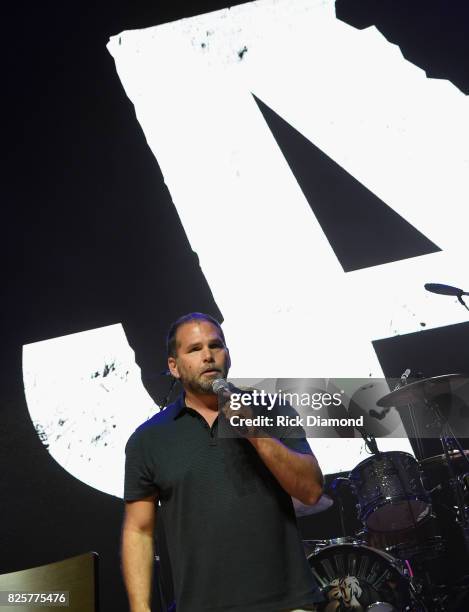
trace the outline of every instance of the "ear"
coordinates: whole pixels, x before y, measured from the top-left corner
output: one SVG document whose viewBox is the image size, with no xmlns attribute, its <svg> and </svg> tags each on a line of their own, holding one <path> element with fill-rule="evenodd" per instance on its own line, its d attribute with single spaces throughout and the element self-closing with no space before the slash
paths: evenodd
<svg viewBox="0 0 469 612">
<path fill-rule="evenodd" d="M 227 359 L 226 362 L 227 366 L 227 370 L 229 370 L 231 366 L 231 359 L 229 350 L 226 346 Z"/>
<path fill-rule="evenodd" d="M 176 359 L 173 357 L 168 357 L 168 367 L 171 374 L 174 378 L 179 379 L 180 375 L 178 369 Z"/>
</svg>

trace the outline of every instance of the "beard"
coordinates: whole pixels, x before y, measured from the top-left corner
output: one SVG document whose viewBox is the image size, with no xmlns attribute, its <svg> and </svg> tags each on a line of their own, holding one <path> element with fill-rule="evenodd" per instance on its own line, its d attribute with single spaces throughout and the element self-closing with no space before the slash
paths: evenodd
<svg viewBox="0 0 469 612">
<path fill-rule="evenodd" d="M 212 387 L 213 380 L 209 379 L 198 379 L 191 379 L 193 380 L 183 381 L 183 382 L 189 389 L 195 393 L 214 394 Z"/>
<path fill-rule="evenodd" d="M 193 392 L 199 394 L 205 394 L 216 395 L 212 388 L 212 385 L 215 380 L 219 378 L 226 378 L 227 373 L 227 369 L 223 367 L 215 375 L 207 377 L 202 374 L 190 377 L 186 377 L 182 376 L 180 380 L 182 384 Z"/>
</svg>

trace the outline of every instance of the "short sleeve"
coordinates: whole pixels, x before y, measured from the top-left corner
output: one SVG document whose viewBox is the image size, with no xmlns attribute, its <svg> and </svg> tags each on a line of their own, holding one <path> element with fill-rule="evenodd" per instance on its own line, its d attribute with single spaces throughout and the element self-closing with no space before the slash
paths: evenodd
<svg viewBox="0 0 469 612">
<path fill-rule="evenodd" d="M 125 462 L 124 500 L 128 501 L 132 501 L 144 498 L 153 495 L 157 492 L 157 488 L 155 484 L 153 472 L 146 457 L 143 437 L 138 429 L 131 436 L 126 444 L 125 453 L 126 457 Z"/>
</svg>

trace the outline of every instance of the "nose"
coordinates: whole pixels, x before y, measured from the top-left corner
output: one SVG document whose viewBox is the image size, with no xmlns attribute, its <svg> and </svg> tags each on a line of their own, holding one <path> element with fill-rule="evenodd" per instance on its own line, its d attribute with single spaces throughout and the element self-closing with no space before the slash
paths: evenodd
<svg viewBox="0 0 469 612">
<path fill-rule="evenodd" d="M 214 361 L 214 357 L 212 353 L 212 350 L 207 346 L 208 347 L 204 347 L 202 351 L 202 357 L 204 361 L 210 362 Z"/>
</svg>

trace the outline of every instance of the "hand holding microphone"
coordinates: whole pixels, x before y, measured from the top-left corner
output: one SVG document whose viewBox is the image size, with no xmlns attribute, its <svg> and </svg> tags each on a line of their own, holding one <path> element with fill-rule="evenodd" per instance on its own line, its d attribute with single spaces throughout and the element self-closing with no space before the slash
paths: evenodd
<svg viewBox="0 0 469 612">
<path fill-rule="evenodd" d="M 259 430 L 248 423 L 255 417 L 252 405 L 247 405 L 241 400 L 243 396 L 250 395 L 248 390 L 243 390 L 236 388 L 233 384 L 222 378 L 218 378 L 212 382 L 212 390 L 217 394 L 218 398 L 219 411 L 241 436 L 254 435 Z M 235 427 L 233 417 L 237 417 Z"/>
</svg>

